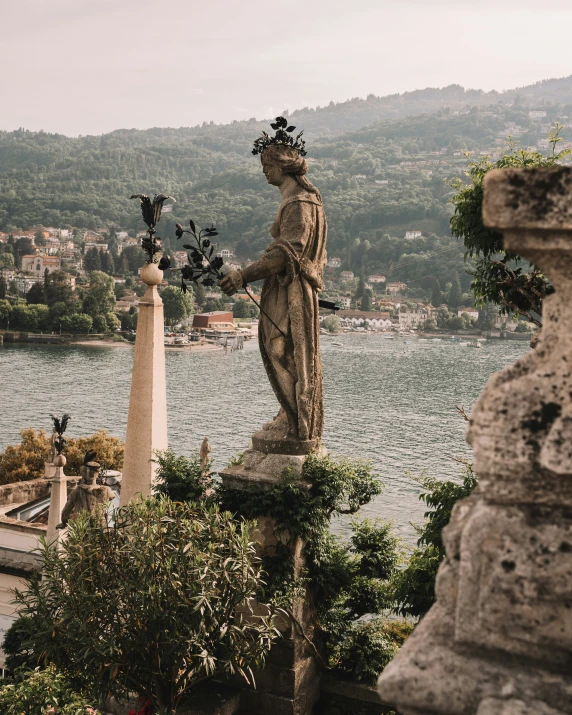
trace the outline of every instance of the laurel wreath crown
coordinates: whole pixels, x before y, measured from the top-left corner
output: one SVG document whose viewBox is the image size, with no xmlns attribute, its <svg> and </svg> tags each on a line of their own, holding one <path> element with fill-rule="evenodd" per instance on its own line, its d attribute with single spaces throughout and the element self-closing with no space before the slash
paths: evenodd
<svg viewBox="0 0 572 715">
<path fill-rule="evenodd" d="M 255 140 L 252 151 L 253 155 L 262 154 L 265 149 L 272 145 L 283 145 L 291 147 L 301 156 L 306 156 L 305 142 L 302 138 L 303 130 L 297 136 L 293 136 L 296 126 L 288 126 L 288 120 L 284 117 L 280 116 L 276 118 L 275 122 L 270 124 L 271 128 L 276 131 L 275 136 L 270 136 L 267 132 L 263 131 L 260 137 Z"/>
</svg>

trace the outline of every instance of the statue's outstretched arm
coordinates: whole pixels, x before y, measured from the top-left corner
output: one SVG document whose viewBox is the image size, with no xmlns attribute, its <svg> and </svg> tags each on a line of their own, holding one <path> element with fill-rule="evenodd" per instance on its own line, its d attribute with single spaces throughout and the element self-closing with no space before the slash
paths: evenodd
<svg viewBox="0 0 572 715">
<path fill-rule="evenodd" d="M 270 277 L 284 271 L 286 264 L 286 259 L 282 251 L 276 250 L 271 250 L 259 259 L 243 269 L 230 271 L 220 282 L 220 288 L 226 295 L 231 296 L 249 283 Z"/>
</svg>

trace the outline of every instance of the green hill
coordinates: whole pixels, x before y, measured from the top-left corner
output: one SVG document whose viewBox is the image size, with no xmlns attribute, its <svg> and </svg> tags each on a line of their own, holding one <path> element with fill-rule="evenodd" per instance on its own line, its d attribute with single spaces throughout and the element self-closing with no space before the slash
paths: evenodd
<svg viewBox="0 0 572 715">
<path fill-rule="evenodd" d="M 490 152 L 509 134 L 516 135 L 523 146 L 534 145 L 547 136 L 549 124 L 557 120 L 565 123 L 572 112 L 572 77 L 540 83 L 501 94 L 467 90 L 455 85 L 439 90 L 430 89 L 382 98 L 372 96 L 314 110 L 303 109 L 290 115 L 292 123 L 305 130 L 310 158 L 310 177 L 323 192 L 329 224 L 329 256 L 338 255 L 355 273 L 385 272 L 389 279 L 421 283 L 425 275 L 437 275 L 443 284 L 463 267 L 462 247 L 449 237 L 450 190 L 444 180 L 461 174 L 467 162 L 461 151 Z M 136 205 L 127 199 L 132 193 L 164 191 L 178 198 L 172 214 L 164 215 L 162 234 L 173 237 L 174 223 L 191 217 L 201 224 L 212 222 L 220 229 L 221 245 L 236 250 L 241 257 L 255 257 L 268 244 L 268 231 L 277 203 L 277 191 L 265 183 L 258 160 L 249 153 L 254 139 L 266 124 L 252 120 L 223 126 L 211 125 L 181 129 L 119 130 L 105 135 L 73 138 L 29 131 L 0 132 L 0 230 L 8 231 L 37 224 L 91 228 L 113 225 L 134 230 L 142 228 Z M 411 240 L 404 238 L 406 230 L 422 230 L 423 237 Z M 529 117 L 531 109 L 545 111 L 546 117 Z M 564 129 L 564 139 L 572 138 L 572 133 Z"/>
</svg>

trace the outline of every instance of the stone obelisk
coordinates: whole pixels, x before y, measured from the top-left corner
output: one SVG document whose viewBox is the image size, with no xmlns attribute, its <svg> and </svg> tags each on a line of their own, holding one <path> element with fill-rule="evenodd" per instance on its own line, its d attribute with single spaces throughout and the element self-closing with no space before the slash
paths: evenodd
<svg viewBox="0 0 572 715">
<path fill-rule="evenodd" d="M 139 309 L 133 366 L 120 502 L 123 507 L 133 499 L 150 495 L 156 469 L 154 461 L 156 450 L 164 450 L 168 447 L 164 336 L 164 319 L 163 304 L 156 288 L 163 279 L 163 273 L 155 263 L 148 263 L 141 269 L 141 279 L 148 286 L 139 304 Z"/>
</svg>

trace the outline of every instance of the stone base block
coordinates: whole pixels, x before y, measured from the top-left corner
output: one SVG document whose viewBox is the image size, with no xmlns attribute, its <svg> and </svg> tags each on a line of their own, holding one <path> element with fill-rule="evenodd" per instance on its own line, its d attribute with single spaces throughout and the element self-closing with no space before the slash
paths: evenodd
<svg viewBox="0 0 572 715">
<path fill-rule="evenodd" d="M 454 624 L 452 616 L 441 608 L 438 602 L 411 634 L 394 659 L 383 671 L 378 682 L 378 691 L 383 702 L 394 704 L 402 715 L 487 715 L 491 712 L 497 715 L 533 715 L 527 710 L 520 712 L 518 703 L 538 703 L 538 708 L 534 715 L 572 715 L 572 677 L 564 672 L 550 672 L 539 664 L 530 663 L 525 670 L 518 659 L 512 660 L 506 654 L 454 645 Z M 501 710 L 489 711 L 496 700 L 502 704 Z"/>
<path fill-rule="evenodd" d="M 243 689 L 241 697 L 240 715 L 311 715 L 314 706 L 320 696 L 320 682 L 318 677 L 314 677 L 304 688 L 299 690 L 295 698 L 291 698 L 278 695 L 260 688 L 256 689 Z"/>
<path fill-rule="evenodd" d="M 396 711 L 392 706 L 384 705 L 379 698 L 375 686 L 364 683 L 360 683 L 341 677 L 337 677 L 333 674 L 326 674 L 322 676 L 321 687 L 321 695 L 319 703 L 315 706 L 315 715 L 386 715 Z"/>
<path fill-rule="evenodd" d="M 567 668 L 572 667 L 572 616 L 570 612 L 572 601 L 572 515 L 536 506 L 497 506 L 478 501 L 465 521 L 461 540 L 458 588 L 455 623 L 455 641 L 473 647 L 493 649 Z"/>
<path fill-rule="evenodd" d="M 301 440 L 282 438 L 272 438 L 271 433 L 263 429 L 253 435 L 252 440 L 254 449 L 270 454 L 297 455 L 307 455 L 319 446 L 319 439 L 301 441 Z"/>
</svg>

